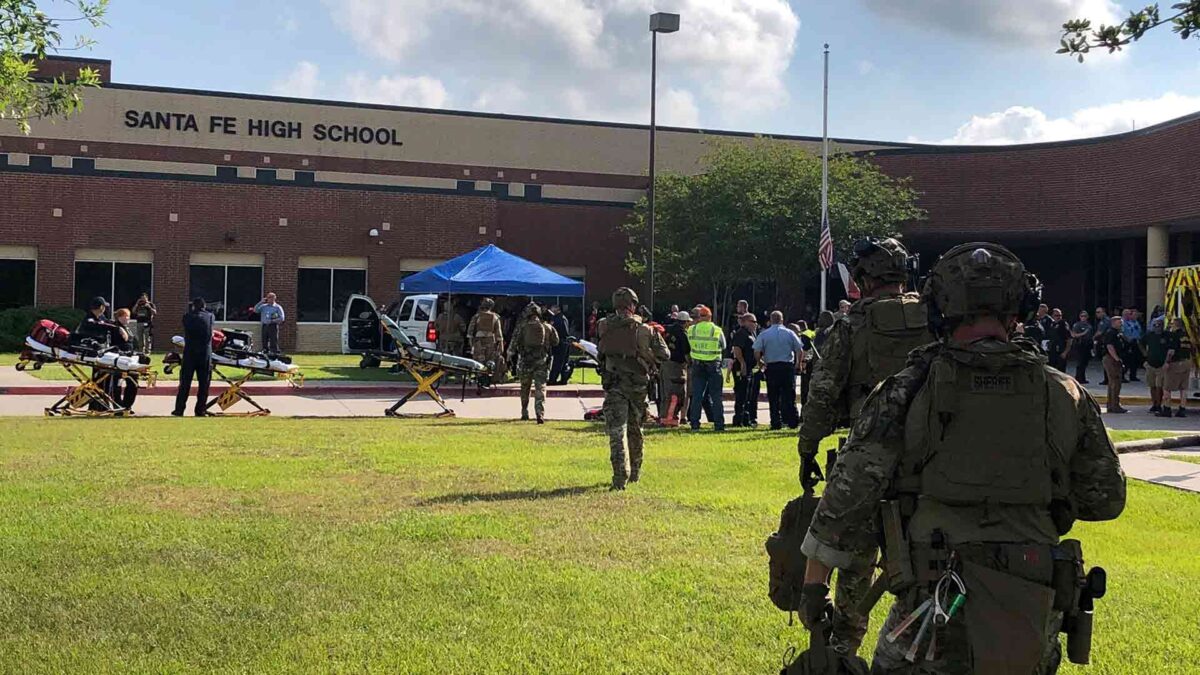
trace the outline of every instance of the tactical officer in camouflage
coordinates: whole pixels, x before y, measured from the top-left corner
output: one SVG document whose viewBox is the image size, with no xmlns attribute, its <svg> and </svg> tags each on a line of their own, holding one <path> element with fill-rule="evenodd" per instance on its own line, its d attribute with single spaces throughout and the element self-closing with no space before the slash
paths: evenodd
<svg viewBox="0 0 1200 675">
<path fill-rule="evenodd" d="M 602 410 L 610 443 L 610 456 L 613 472 L 611 490 L 624 490 L 627 482 L 638 482 L 643 458 L 643 442 L 642 425 L 646 418 L 648 382 L 652 372 L 657 371 L 658 364 L 671 356 L 661 334 L 644 324 L 635 311 L 639 300 L 632 289 L 621 287 L 612 294 L 614 314 L 602 319 L 597 326 L 599 360 L 605 397 Z M 628 439 L 628 454 L 626 450 L 626 435 Z"/>
<path fill-rule="evenodd" d="M 872 673 L 1054 673 L 1060 660 L 1059 629 L 1068 633 L 1068 652 L 1073 661 L 1086 660 L 1091 633 L 1091 599 L 1104 593 L 1096 571 L 1084 576 L 1080 542 L 1060 539 L 1078 520 L 1099 521 L 1117 518 L 1126 504 L 1125 480 L 1116 453 L 1105 432 L 1097 403 L 1074 379 L 1048 366 L 1038 347 L 1026 338 L 1009 339 L 1011 327 L 1038 307 L 1041 286 L 1010 251 L 993 243 L 968 243 L 949 250 L 934 267 L 922 291 L 940 340 L 911 354 L 907 368 L 889 378 L 866 399 L 801 548 L 808 558 L 805 576 L 803 621 L 812 626 L 815 612 L 824 605 L 830 569 L 854 565 L 864 551 L 873 551 L 882 527 L 884 556 L 878 590 L 888 589 L 897 599 L 880 633 Z"/>
<path fill-rule="evenodd" d="M 521 386 L 520 390 L 521 404 L 521 420 L 529 420 L 528 408 L 532 386 L 536 420 L 539 425 L 544 423 L 545 388 L 550 368 L 551 350 L 560 343 L 557 333 L 551 325 L 542 320 L 540 307 L 535 303 L 531 302 L 523 309 L 521 322 L 516 326 L 509 348 L 509 361 L 517 364 L 517 371 Z"/>
<path fill-rule="evenodd" d="M 500 317 L 493 310 L 495 304 L 493 300 L 485 297 L 481 301 L 477 312 L 471 319 L 467 328 L 467 336 L 471 343 L 473 359 L 489 366 L 493 374 L 493 382 L 498 383 L 503 381 L 506 368 L 503 357 L 504 349 L 504 339 Z"/>
<path fill-rule="evenodd" d="M 820 441 L 839 426 L 848 425 L 857 417 L 865 399 L 875 386 L 904 367 L 909 352 L 935 340 L 928 328 L 928 312 L 918 293 L 905 291 L 904 284 L 908 273 L 909 253 L 896 239 L 869 239 L 859 240 L 854 246 L 851 273 L 864 296 L 850 307 L 846 317 L 835 320 L 821 349 L 821 357 L 811 377 L 808 402 L 802 408 L 798 447 L 801 460 L 800 480 L 806 490 L 811 490 L 821 475 L 816 458 Z M 868 616 L 854 610 L 870 587 L 870 573 L 876 557 L 873 551 L 864 554 L 855 565 L 839 569 L 836 587 L 832 642 L 853 652 L 860 646 L 868 626 Z"/>
</svg>

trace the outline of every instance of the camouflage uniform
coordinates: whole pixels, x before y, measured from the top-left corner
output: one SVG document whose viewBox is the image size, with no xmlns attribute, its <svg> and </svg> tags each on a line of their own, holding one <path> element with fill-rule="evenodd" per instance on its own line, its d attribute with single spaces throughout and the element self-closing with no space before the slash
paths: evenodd
<svg viewBox="0 0 1200 675">
<path fill-rule="evenodd" d="M 466 325 L 460 315 L 452 308 L 446 308 L 436 317 L 435 326 L 438 332 L 437 349 L 455 355 L 461 355 L 463 351 Z"/>
<path fill-rule="evenodd" d="M 820 502 L 802 550 L 812 560 L 833 567 L 852 565 L 876 545 L 876 512 L 881 498 L 898 499 L 917 583 L 900 592 L 880 634 L 872 672 L 979 673 L 982 661 L 1022 663 L 1010 672 L 1054 673 L 1059 659 L 1057 632 L 1063 617 L 1045 601 L 1041 617 L 1008 614 L 1002 630 L 1023 631 L 1020 642 L 970 622 L 996 605 L 972 589 L 971 567 L 982 590 L 988 574 L 1023 590 L 1011 597 L 1045 599 L 1050 578 L 1051 550 L 1075 520 L 1110 520 L 1121 513 L 1125 500 L 1124 474 L 1100 418 L 1098 404 L 1075 380 L 1050 367 L 1032 341 L 984 338 L 963 345 L 947 339 L 912 352 L 908 367 L 886 381 L 867 398 Z M 936 551 L 945 560 L 947 547 L 959 557 L 969 590 L 964 612 L 937 629 L 934 659 L 925 661 L 928 636 L 919 646 L 916 666 L 903 658 L 917 632 L 912 628 L 893 643 L 882 638 L 930 596 Z M 1021 264 L 1001 246 L 971 243 L 951 250 L 941 260 L 953 262 L 979 246 Z M 932 276 L 924 295 L 937 302 L 937 283 Z M 995 306 L 998 295 L 978 294 L 984 306 Z M 1016 305 L 1002 314 L 1016 315 Z"/>
<path fill-rule="evenodd" d="M 523 321 L 516 326 L 509 350 L 509 358 L 517 363 L 518 375 L 521 385 L 521 419 L 527 420 L 531 386 L 533 390 L 535 416 L 540 424 L 544 419 L 545 386 L 549 375 L 551 350 L 560 342 L 553 326 L 541 320 L 538 307 L 532 303 L 525 309 Z"/>
<path fill-rule="evenodd" d="M 626 316 L 618 313 L 602 319 L 597 326 L 599 360 L 602 368 L 602 380 L 605 396 L 602 409 L 610 444 L 610 458 L 613 472 L 612 489 L 624 489 L 626 482 L 638 482 L 643 458 L 643 442 L 642 425 L 647 415 L 647 391 L 650 374 L 658 362 L 668 359 L 670 352 L 658 332 L 643 324 L 641 318 L 636 315 Z M 614 293 L 613 304 L 618 309 L 637 306 L 637 296 L 629 289 L 623 288 Z M 628 439 L 628 454 L 626 450 L 626 435 Z"/>
<path fill-rule="evenodd" d="M 478 312 L 471 319 L 467 328 L 467 334 L 471 342 L 473 359 L 487 365 L 492 365 L 493 378 L 497 382 L 502 381 L 505 370 L 503 355 L 504 342 L 501 321 L 498 315 L 491 311 L 491 303 L 482 303 Z"/>
<path fill-rule="evenodd" d="M 903 368 L 909 351 L 935 340 L 927 327 L 927 310 L 916 293 L 885 292 L 855 302 L 845 317 L 834 321 L 821 348 L 821 358 L 815 366 L 809 385 L 809 398 L 802 408 L 798 447 L 801 456 L 815 457 L 820 441 L 840 426 L 846 426 L 857 417 L 869 393 L 879 382 Z M 839 569 L 837 576 L 833 633 L 836 641 L 854 651 L 860 646 L 868 627 L 868 616 L 857 613 L 856 608 L 870 588 L 875 551 L 867 551 L 851 565 Z M 854 272 L 861 285 L 864 276 L 886 283 L 899 283 L 905 279 L 907 253 L 897 241 L 889 239 L 878 242 L 862 256 L 856 256 Z"/>
</svg>

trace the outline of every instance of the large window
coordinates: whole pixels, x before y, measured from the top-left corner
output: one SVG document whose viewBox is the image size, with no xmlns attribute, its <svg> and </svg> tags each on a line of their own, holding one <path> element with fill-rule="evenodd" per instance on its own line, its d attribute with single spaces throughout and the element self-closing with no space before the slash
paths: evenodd
<svg viewBox="0 0 1200 675">
<path fill-rule="evenodd" d="M 190 266 L 189 284 L 189 298 L 203 297 L 217 321 L 258 321 L 258 315 L 253 308 L 262 298 L 262 266 L 198 265 L 194 264 Z"/>
<path fill-rule="evenodd" d="M 18 259 L 0 259 L 0 310 L 19 307 L 35 305 L 36 262 L 32 260 Z"/>
<path fill-rule="evenodd" d="M 342 320 L 346 305 L 351 295 L 365 293 L 366 283 L 366 270 L 356 269 L 299 268 L 298 273 L 297 310 L 298 322 L 338 322 Z"/>
<path fill-rule="evenodd" d="M 148 263 L 76 261 L 75 266 L 75 306 L 80 309 L 87 309 L 92 298 L 99 296 L 105 298 L 111 305 L 109 311 L 110 315 L 113 308 L 131 308 L 143 292 L 152 297 L 152 265 Z"/>
</svg>

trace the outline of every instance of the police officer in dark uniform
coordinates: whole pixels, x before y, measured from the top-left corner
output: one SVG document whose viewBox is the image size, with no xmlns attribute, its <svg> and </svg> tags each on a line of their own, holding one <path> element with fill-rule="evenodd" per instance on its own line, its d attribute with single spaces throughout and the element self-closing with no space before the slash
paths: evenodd
<svg viewBox="0 0 1200 675">
<path fill-rule="evenodd" d="M 109 304 L 103 296 L 96 296 L 89 302 L 87 312 L 74 334 L 79 338 L 90 338 L 99 342 L 105 347 L 111 344 L 113 340 L 115 325 L 107 319 L 106 314 Z M 115 399 L 117 395 L 117 377 L 110 375 L 99 384 L 107 394 Z M 99 411 L 103 409 L 99 403 L 92 401 L 89 405 L 90 409 Z M 97 380 L 97 373 L 94 367 L 92 373 L 93 380 Z"/>
<path fill-rule="evenodd" d="M 214 316 L 205 309 L 206 305 L 204 298 L 194 298 L 191 304 L 191 310 L 183 316 L 184 337 L 185 343 L 180 371 L 179 385 L 173 416 L 182 416 L 186 406 L 192 380 L 194 375 L 198 382 L 198 395 L 195 407 L 195 416 L 206 416 L 205 404 L 207 400 L 211 376 L 211 356 Z"/>
</svg>

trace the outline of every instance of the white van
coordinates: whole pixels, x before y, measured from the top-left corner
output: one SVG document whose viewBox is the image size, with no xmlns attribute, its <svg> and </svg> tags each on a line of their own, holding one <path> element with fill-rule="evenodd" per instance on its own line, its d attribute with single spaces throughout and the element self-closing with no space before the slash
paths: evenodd
<svg viewBox="0 0 1200 675">
<path fill-rule="evenodd" d="M 342 324 L 342 353 L 362 355 L 361 368 L 378 367 L 382 360 L 405 355 L 411 359 L 458 374 L 483 377 L 489 373 L 486 365 L 465 357 L 441 352 L 416 339 L 390 316 L 385 316 L 370 298 L 364 295 L 353 295 L 349 298 Z M 410 319 L 421 309 L 422 301 L 435 296 L 415 296 L 412 306 L 405 310 L 409 303 L 404 303 L 396 313 L 403 314 Z M 429 337 L 436 341 L 436 335 Z"/>
<path fill-rule="evenodd" d="M 420 294 L 406 297 L 390 316 L 407 334 L 417 340 L 420 346 L 429 349 L 436 349 L 436 343 L 438 338 L 435 320 L 440 310 L 437 294 Z"/>
<path fill-rule="evenodd" d="M 347 303 L 342 328 L 342 352 L 346 354 L 361 354 L 371 351 L 394 349 L 379 322 L 377 314 L 382 313 L 383 307 L 377 307 L 371 298 L 364 295 L 352 295 Z M 437 295 L 433 294 L 409 295 L 389 314 L 390 318 L 422 347 L 428 349 L 436 349 L 437 332 L 434 320 L 439 310 Z"/>
</svg>

